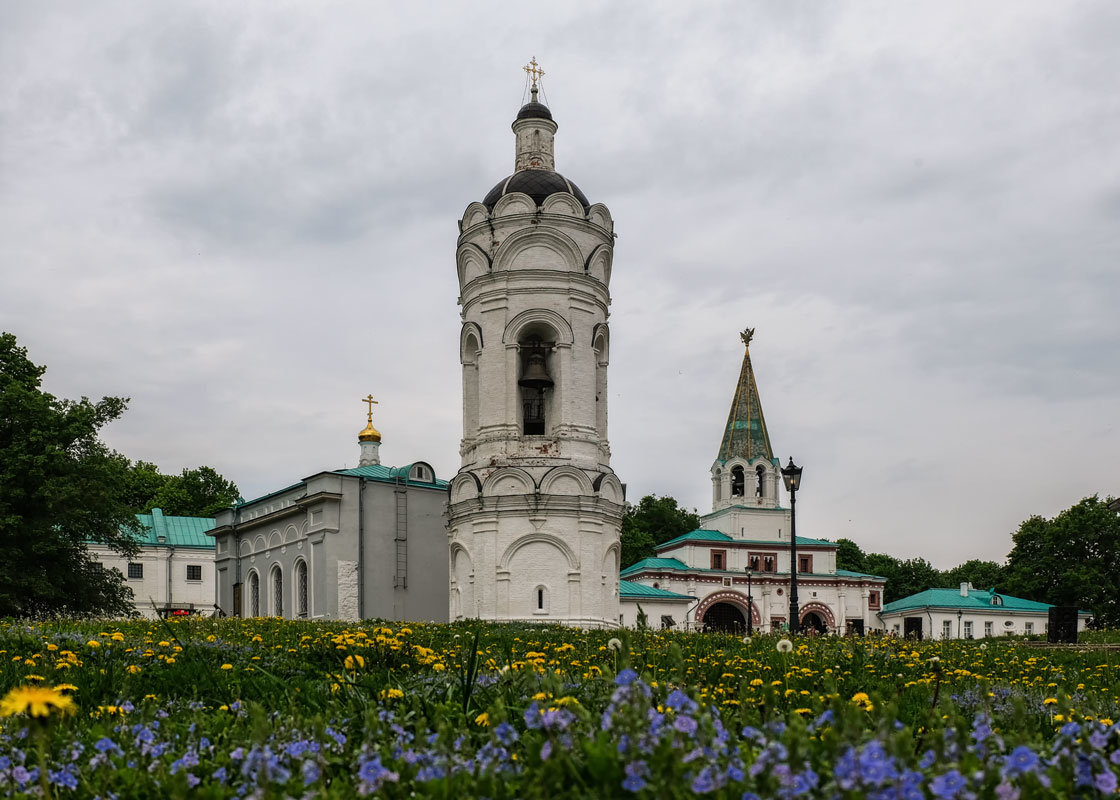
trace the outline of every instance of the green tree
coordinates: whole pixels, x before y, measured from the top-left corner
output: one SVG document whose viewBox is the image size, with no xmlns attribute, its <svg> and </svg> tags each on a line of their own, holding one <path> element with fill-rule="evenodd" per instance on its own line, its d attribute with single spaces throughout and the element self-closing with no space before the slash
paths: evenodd
<svg viewBox="0 0 1120 800">
<path fill-rule="evenodd" d="M 217 511 L 231 506 L 237 502 L 240 496 L 239 488 L 232 482 L 226 479 L 209 466 L 204 466 L 194 469 L 184 469 L 180 475 L 170 477 L 150 501 L 145 511 L 158 506 L 166 514 L 180 516 L 212 517 Z"/>
<path fill-rule="evenodd" d="M 923 558 L 916 558 L 901 560 L 887 554 L 873 553 L 865 556 L 864 563 L 866 572 L 886 578 L 887 582 L 884 591 L 884 602 L 892 602 L 928 589 L 942 586 L 942 574 Z"/>
<path fill-rule="evenodd" d="M 656 546 L 699 527 L 699 517 L 695 511 L 690 512 L 680 507 L 674 498 L 667 496 L 646 495 L 637 505 L 628 506 L 624 514 L 621 529 L 621 562 L 623 569 L 644 558 L 654 556 Z"/>
<path fill-rule="evenodd" d="M 1097 625 L 1103 627 L 1120 626 L 1120 516 L 1107 507 L 1111 499 L 1102 501 L 1094 494 L 1049 520 L 1035 515 L 1023 522 L 1013 537 L 1013 547 L 1007 560 L 1006 593 L 1046 603 L 1073 606 L 1092 611 Z"/>
<path fill-rule="evenodd" d="M 847 570 L 859 572 L 867 572 L 865 561 L 867 557 L 858 544 L 848 538 L 841 538 L 836 541 L 837 549 L 837 568 Z"/>
<path fill-rule="evenodd" d="M 946 587 L 957 587 L 963 582 L 970 582 L 976 589 L 984 589 L 995 588 L 999 591 L 1003 591 L 1004 577 L 1004 567 L 996 562 L 973 559 L 943 573 L 943 582 Z"/>
<path fill-rule="evenodd" d="M 41 390 L 41 378 L 46 369 L 31 362 L 13 334 L 1 333 L 0 338 L 0 616 L 40 616 L 57 613 L 76 615 L 121 614 L 132 610 L 131 593 L 117 570 L 103 570 L 88 552 L 86 541 L 97 541 L 128 557 L 135 554 L 136 521 L 125 499 L 129 460 L 108 449 L 97 437 L 101 427 L 123 414 L 127 399 L 107 397 L 95 402 L 83 397 L 80 401 L 62 400 Z"/>
<path fill-rule="evenodd" d="M 209 466 L 183 470 L 180 475 L 163 475 L 155 465 L 141 460 L 130 467 L 126 491 L 130 507 L 137 513 L 147 513 L 158 506 L 165 514 L 178 516 L 212 517 L 217 511 L 235 504 L 241 496 L 238 487 Z"/>
</svg>

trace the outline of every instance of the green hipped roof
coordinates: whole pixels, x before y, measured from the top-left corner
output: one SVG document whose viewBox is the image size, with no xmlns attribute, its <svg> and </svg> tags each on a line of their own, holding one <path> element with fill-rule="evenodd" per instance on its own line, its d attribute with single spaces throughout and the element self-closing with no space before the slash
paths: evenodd
<svg viewBox="0 0 1120 800">
<path fill-rule="evenodd" d="M 334 471 L 338 474 L 356 476 L 376 481 L 396 483 L 397 482 L 406 483 L 411 486 L 430 487 L 446 489 L 448 485 L 447 481 L 436 479 L 432 481 L 419 481 L 407 478 L 415 462 L 399 467 L 391 467 L 379 464 Z"/>
<path fill-rule="evenodd" d="M 662 589 L 620 579 L 620 598 L 625 599 L 641 599 L 675 601 L 692 601 L 698 599 L 692 596 L 681 594 Z"/>
<path fill-rule="evenodd" d="M 717 531 L 701 529 L 697 529 L 681 535 L 673 539 L 658 545 L 656 549 L 661 549 L 673 545 L 690 541 L 724 542 L 733 541 L 732 537 L 724 533 Z"/>
<path fill-rule="evenodd" d="M 836 575 L 841 577 L 860 578 L 870 578 L 878 580 L 888 580 L 884 577 L 855 571 L 840 569 L 836 569 Z"/>
<path fill-rule="evenodd" d="M 136 517 L 142 528 L 141 532 L 135 537 L 140 545 L 162 547 L 182 547 L 208 549 L 214 549 L 216 540 L 206 535 L 206 531 L 215 527 L 214 518 L 172 516 L 164 515 L 161 509 L 155 508 L 148 514 L 137 514 Z M 159 541 L 161 536 L 165 541 Z"/>
<path fill-rule="evenodd" d="M 433 481 L 419 481 L 406 478 L 415 462 L 401 467 L 391 467 L 383 465 L 370 465 L 347 469 L 327 471 L 337 474 L 360 477 L 379 482 L 395 483 L 399 481 L 410 486 L 427 487 L 442 489 L 446 489 L 448 485 L 447 481 L 437 479 Z M 255 498 L 251 500 L 241 500 L 234 507 L 244 507 L 292 490 L 303 485 L 304 480 L 286 487 Z"/>
<path fill-rule="evenodd" d="M 1047 613 L 1052 605 L 996 593 L 1002 600 L 1002 606 L 993 606 L 991 602 L 993 595 L 989 590 L 970 589 L 967 597 L 962 597 L 959 589 L 940 589 L 931 589 L 885 604 L 881 613 L 898 612 L 927 607 L 948 608 L 977 611 L 997 609 L 1028 612 Z"/>
<path fill-rule="evenodd" d="M 645 570 L 684 570 L 686 571 L 690 569 L 686 564 L 674 558 L 645 558 L 622 570 L 620 574 L 624 576 Z"/>
<path fill-rule="evenodd" d="M 718 455 L 720 461 L 725 462 L 733 458 L 742 458 L 749 461 L 762 457 L 774 463 L 774 456 L 767 432 L 749 352 L 749 341 L 753 331 L 742 334 L 746 346 L 740 374 Z"/>
<path fill-rule="evenodd" d="M 674 545 L 681 544 L 692 541 L 705 542 L 737 542 L 747 544 L 789 546 L 788 541 L 766 540 L 750 540 L 736 539 L 723 532 L 703 529 L 697 529 L 656 546 L 656 550 L 660 551 Z M 796 541 L 799 546 L 836 546 L 833 542 L 798 536 Z"/>
</svg>

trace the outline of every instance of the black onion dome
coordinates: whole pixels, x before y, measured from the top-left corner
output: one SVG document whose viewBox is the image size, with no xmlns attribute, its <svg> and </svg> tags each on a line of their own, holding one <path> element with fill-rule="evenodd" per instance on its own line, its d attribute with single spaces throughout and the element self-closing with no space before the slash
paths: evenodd
<svg viewBox="0 0 1120 800">
<path fill-rule="evenodd" d="M 590 204 L 583 192 L 573 183 L 557 172 L 535 169 L 527 169 L 515 173 L 499 182 L 486 196 L 482 202 L 491 212 L 499 199 L 505 195 L 516 192 L 527 194 L 539 207 L 551 194 L 570 193 L 580 202 L 585 211 L 589 210 Z"/>
<path fill-rule="evenodd" d="M 535 101 L 532 101 L 521 107 L 516 117 L 517 120 L 526 119 L 541 119 L 552 120 L 553 118 L 550 109 L 543 104 Z"/>
</svg>

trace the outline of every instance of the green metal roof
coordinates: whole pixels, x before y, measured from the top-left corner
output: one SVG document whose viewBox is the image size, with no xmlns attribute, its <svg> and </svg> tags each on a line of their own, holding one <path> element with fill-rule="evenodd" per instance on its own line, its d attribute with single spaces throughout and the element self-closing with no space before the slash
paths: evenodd
<svg viewBox="0 0 1120 800">
<path fill-rule="evenodd" d="M 742 458 L 749 461 L 762 457 L 776 464 L 767 432 L 749 351 L 750 330 L 742 335 L 746 346 L 739 378 L 717 458 L 724 463 L 733 458 Z"/>
<path fill-rule="evenodd" d="M 394 483 L 399 482 L 411 486 L 446 489 L 448 485 L 448 481 L 436 479 L 432 481 L 420 481 L 408 478 L 409 473 L 416 462 L 399 467 L 391 467 L 379 464 L 334 471 L 339 474 L 355 476 L 381 482 Z"/>
<path fill-rule="evenodd" d="M 959 589 L 931 589 L 885 604 L 881 613 L 903 612 L 913 609 L 928 607 L 947 608 L 976 611 L 987 611 L 996 610 L 1047 613 L 1051 605 L 997 593 L 993 595 L 1002 599 L 1002 605 L 992 605 L 991 600 L 993 594 L 987 589 L 982 590 L 974 589 L 970 590 L 967 597 L 962 596 Z"/>
<path fill-rule="evenodd" d="M 776 546 L 789 547 L 789 541 L 767 540 L 751 540 L 737 539 L 722 532 L 703 529 L 697 529 L 656 546 L 658 551 L 680 544 L 691 542 L 734 542 L 742 544 L 765 546 Z M 827 546 L 836 547 L 835 543 L 825 540 L 821 540 L 798 536 L 797 541 L 798 546 Z"/>
<path fill-rule="evenodd" d="M 697 529 L 684 534 L 673 539 L 658 545 L 656 549 L 662 549 L 680 543 L 691 541 L 699 541 L 720 542 L 733 541 L 732 537 L 724 533 L 717 531 L 701 529 Z"/>
<path fill-rule="evenodd" d="M 684 570 L 686 571 L 690 569 L 686 564 L 674 558 L 645 558 L 622 570 L 620 574 L 623 575 L 631 574 L 645 570 Z"/>
<path fill-rule="evenodd" d="M 620 579 L 620 595 L 622 599 L 641 599 L 675 601 L 693 601 L 698 599 L 692 596 L 681 594 L 662 589 Z"/>
<path fill-rule="evenodd" d="M 888 580 L 884 577 L 870 574 L 847 570 L 837 569 L 836 574 L 841 577 L 862 578 L 870 578 L 878 580 Z"/>
<path fill-rule="evenodd" d="M 136 517 L 142 528 L 141 532 L 135 537 L 141 546 L 172 547 L 181 547 L 205 549 L 215 549 L 215 540 L 204 533 L 215 526 L 215 520 L 211 518 L 172 516 L 164 515 L 161 509 L 156 508 L 149 514 L 137 514 Z"/>
</svg>

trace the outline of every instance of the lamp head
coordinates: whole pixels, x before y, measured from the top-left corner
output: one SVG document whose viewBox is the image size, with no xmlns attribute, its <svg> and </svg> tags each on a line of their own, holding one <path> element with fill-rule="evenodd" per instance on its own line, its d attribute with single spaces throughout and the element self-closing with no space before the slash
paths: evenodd
<svg viewBox="0 0 1120 800">
<path fill-rule="evenodd" d="M 797 491 L 800 487 L 800 481 L 803 468 L 794 464 L 791 456 L 787 466 L 781 469 L 781 473 L 786 487 L 788 491 L 793 492 Z"/>
</svg>

